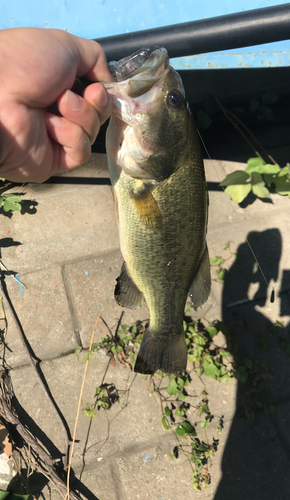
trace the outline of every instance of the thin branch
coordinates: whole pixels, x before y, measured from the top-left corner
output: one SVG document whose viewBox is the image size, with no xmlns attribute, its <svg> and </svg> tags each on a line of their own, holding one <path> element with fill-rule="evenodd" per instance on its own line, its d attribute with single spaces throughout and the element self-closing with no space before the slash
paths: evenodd
<svg viewBox="0 0 290 500">
<path fill-rule="evenodd" d="M 80 411 L 81 403 L 84 387 L 89 361 L 89 357 L 88 356 L 86 363 L 83 378 L 82 384 L 79 397 L 77 412 L 76 416 L 72 442 L 70 457 L 67 469 L 67 490 L 66 497 L 64 497 L 68 500 L 70 499 L 70 489 L 69 485 L 70 481 L 70 476 L 71 466 L 74 450 L 76 432 L 79 416 Z M 100 316 L 98 316 L 93 332 L 91 338 L 89 350 L 89 353 L 91 353 L 94 336 L 100 319 Z"/>
</svg>

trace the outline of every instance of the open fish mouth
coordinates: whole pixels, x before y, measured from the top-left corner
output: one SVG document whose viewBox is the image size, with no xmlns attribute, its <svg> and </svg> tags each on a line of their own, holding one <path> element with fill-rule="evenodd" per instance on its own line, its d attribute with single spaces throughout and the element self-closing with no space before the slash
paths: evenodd
<svg viewBox="0 0 290 500">
<path fill-rule="evenodd" d="M 133 77 L 141 72 L 148 70 L 155 71 L 162 63 L 167 56 L 167 51 L 163 48 L 155 47 L 153 48 L 142 48 L 133 54 L 118 61 L 118 62 L 112 60 L 109 64 L 109 69 L 115 81 L 120 82 L 128 79 Z"/>
<path fill-rule="evenodd" d="M 108 67 L 115 82 L 102 82 L 104 86 L 112 96 L 118 97 L 126 90 L 126 95 L 132 98 L 141 96 L 149 90 L 161 79 L 166 75 L 169 69 L 168 56 L 166 49 L 162 47 L 156 47 L 152 48 L 143 48 L 133 54 L 118 61 L 110 61 Z"/>
</svg>

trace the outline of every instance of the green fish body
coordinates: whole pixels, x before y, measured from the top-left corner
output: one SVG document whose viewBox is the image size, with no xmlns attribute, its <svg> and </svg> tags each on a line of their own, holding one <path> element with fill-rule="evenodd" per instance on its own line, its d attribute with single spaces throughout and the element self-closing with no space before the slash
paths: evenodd
<svg viewBox="0 0 290 500">
<path fill-rule="evenodd" d="M 207 300 L 210 290 L 210 273 L 206 237 L 208 200 L 201 149 L 196 128 L 184 96 L 184 90 L 180 76 L 169 66 L 166 50 L 155 47 L 154 51 L 136 53 L 129 76 L 119 75 L 119 83 L 112 84 L 109 90 L 114 100 L 114 114 L 111 119 L 107 134 L 107 150 L 110 175 L 114 192 L 119 229 L 121 250 L 125 261 L 115 289 L 115 297 L 120 306 L 131 308 L 138 308 L 145 299 L 150 313 L 150 324 L 145 332 L 135 366 L 135 372 L 151 374 L 160 369 L 167 373 L 176 373 L 186 369 L 187 353 L 183 328 L 183 315 L 188 292 L 195 307 L 202 305 Z M 118 62 L 119 67 L 127 69 L 130 58 Z M 135 61 L 140 53 L 145 62 Z M 125 86 L 133 79 L 133 85 Z"/>
</svg>

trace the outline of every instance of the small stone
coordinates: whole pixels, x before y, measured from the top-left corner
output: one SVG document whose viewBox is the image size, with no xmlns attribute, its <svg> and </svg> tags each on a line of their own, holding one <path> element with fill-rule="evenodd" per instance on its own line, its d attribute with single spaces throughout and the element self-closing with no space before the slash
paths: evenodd
<svg viewBox="0 0 290 500">
<path fill-rule="evenodd" d="M 145 453 L 142 458 L 142 459 L 144 462 L 145 463 L 149 463 L 151 459 L 151 455 L 147 453 Z"/>
</svg>

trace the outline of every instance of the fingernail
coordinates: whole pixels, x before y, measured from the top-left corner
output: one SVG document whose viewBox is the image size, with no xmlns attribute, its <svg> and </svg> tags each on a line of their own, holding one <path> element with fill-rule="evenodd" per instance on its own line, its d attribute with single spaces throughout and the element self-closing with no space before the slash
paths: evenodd
<svg viewBox="0 0 290 500">
<path fill-rule="evenodd" d="M 67 90 L 65 94 L 65 102 L 66 104 L 70 109 L 74 111 L 78 111 L 82 109 L 84 105 L 84 103 L 82 99 L 76 94 L 73 92 L 69 90 Z"/>
<path fill-rule="evenodd" d="M 107 92 L 104 88 L 100 88 L 96 98 L 96 103 L 99 108 L 104 108 L 108 105 L 109 99 L 108 93 Z"/>
<path fill-rule="evenodd" d="M 63 123 L 63 117 L 61 117 L 54 115 L 50 113 L 46 113 L 46 118 L 47 122 L 48 122 L 55 128 L 56 128 L 60 127 Z"/>
</svg>

